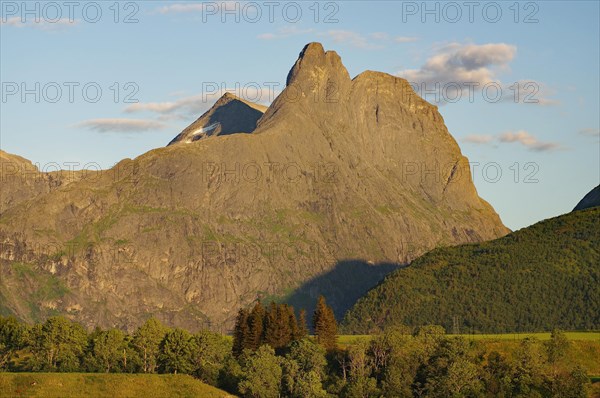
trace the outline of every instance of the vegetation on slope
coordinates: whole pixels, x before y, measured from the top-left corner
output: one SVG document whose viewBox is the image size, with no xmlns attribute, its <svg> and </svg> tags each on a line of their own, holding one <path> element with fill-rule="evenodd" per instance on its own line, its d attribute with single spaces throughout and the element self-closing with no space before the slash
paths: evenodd
<svg viewBox="0 0 600 398">
<path fill-rule="evenodd" d="M 569 330 L 592 330 L 600 328 L 600 208 L 574 212 L 544 221 L 489 242 L 436 249 L 417 259 L 409 266 L 394 272 L 362 298 L 345 315 L 343 330 L 348 333 L 365 334 L 376 332 L 393 325 L 405 325 L 414 326 L 436 324 L 444 326 L 447 331 L 495 333 L 551 330 L 556 327 Z"/>
</svg>

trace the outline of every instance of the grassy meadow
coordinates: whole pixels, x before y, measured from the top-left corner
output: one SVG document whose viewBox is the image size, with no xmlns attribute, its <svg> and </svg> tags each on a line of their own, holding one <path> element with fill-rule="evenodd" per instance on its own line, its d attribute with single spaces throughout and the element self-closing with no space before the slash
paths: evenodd
<svg viewBox="0 0 600 398">
<path fill-rule="evenodd" d="M 188 375 L 126 374 L 70 373 L 0 373 L 0 398 L 16 398 L 20 397 L 35 398 L 87 398 L 91 397 L 100 398 L 111 398 L 115 397 L 126 398 L 140 397 L 149 398 L 217 398 L 234 397 L 226 392 L 205 384 Z"/>
</svg>

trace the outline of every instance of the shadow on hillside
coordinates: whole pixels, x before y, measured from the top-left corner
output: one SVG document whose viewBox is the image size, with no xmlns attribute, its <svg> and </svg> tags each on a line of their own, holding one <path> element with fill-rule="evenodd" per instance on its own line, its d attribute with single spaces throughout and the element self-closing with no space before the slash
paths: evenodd
<svg viewBox="0 0 600 398">
<path fill-rule="evenodd" d="M 307 314 L 306 321 L 310 323 L 317 299 L 321 294 L 325 297 L 328 304 L 333 308 L 336 318 L 340 322 L 348 309 L 370 289 L 378 284 L 388 274 L 402 266 L 398 264 L 388 263 L 382 263 L 373 265 L 361 260 L 344 260 L 338 262 L 333 269 L 304 283 L 283 301 L 293 306 L 298 310 L 305 309 Z"/>
</svg>

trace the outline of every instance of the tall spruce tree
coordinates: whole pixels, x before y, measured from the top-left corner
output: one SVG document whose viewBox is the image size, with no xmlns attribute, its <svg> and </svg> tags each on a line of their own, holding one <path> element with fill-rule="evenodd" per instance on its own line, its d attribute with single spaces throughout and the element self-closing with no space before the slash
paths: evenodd
<svg viewBox="0 0 600 398">
<path fill-rule="evenodd" d="M 332 309 L 326 304 L 326 300 L 323 296 L 319 296 L 313 319 L 313 326 L 316 338 L 318 343 L 328 350 L 334 350 L 337 345 L 337 323 Z"/>
<path fill-rule="evenodd" d="M 245 348 L 255 351 L 262 345 L 264 337 L 264 326 L 265 310 L 260 301 L 258 301 L 250 312 L 248 322 L 249 331 L 248 332 L 248 341 Z"/>
<path fill-rule="evenodd" d="M 269 307 L 265 320 L 265 337 L 264 342 L 272 347 L 276 350 L 285 347 L 288 343 L 292 341 L 292 329 L 290 323 L 290 308 L 285 304 L 277 304 L 272 302 Z"/>
<path fill-rule="evenodd" d="M 248 347 L 249 337 L 250 332 L 249 323 L 249 314 L 248 310 L 242 308 L 238 312 L 234 329 L 233 338 L 233 343 L 232 352 L 235 357 L 237 357 L 242 354 L 243 350 Z"/>
<path fill-rule="evenodd" d="M 306 317 L 306 309 L 301 309 L 297 321 L 296 335 L 294 336 L 294 340 L 300 340 L 307 336 L 308 335 L 308 331 Z"/>
</svg>

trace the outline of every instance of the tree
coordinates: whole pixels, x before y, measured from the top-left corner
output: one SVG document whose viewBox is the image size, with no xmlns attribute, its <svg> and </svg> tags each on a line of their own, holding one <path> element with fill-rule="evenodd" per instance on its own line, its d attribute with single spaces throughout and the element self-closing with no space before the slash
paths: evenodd
<svg viewBox="0 0 600 398">
<path fill-rule="evenodd" d="M 294 337 L 295 340 L 300 340 L 308 336 L 308 333 L 306 317 L 306 311 L 305 309 L 301 309 L 299 314 L 296 331 L 296 335 Z"/>
<path fill-rule="evenodd" d="M 521 341 L 517 350 L 516 349 L 514 364 L 513 363 L 514 371 L 512 377 L 513 394 L 517 396 L 541 396 L 544 381 L 543 376 L 543 354 L 537 341 L 531 338 L 526 338 Z"/>
<path fill-rule="evenodd" d="M 26 343 L 27 333 L 27 328 L 15 318 L 11 316 L 9 317 L 4 317 L 0 316 L 0 370 L 8 369 L 11 364 L 12 359 L 16 356 L 17 351 L 24 347 Z"/>
<path fill-rule="evenodd" d="M 284 373 L 283 380 L 284 388 L 286 395 L 295 398 L 314 398 L 327 396 L 323 388 L 322 381 L 325 375 L 325 367 L 327 363 L 325 356 L 325 350 L 319 345 L 308 339 L 294 341 L 290 344 L 289 351 L 283 362 L 283 367 Z"/>
<path fill-rule="evenodd" d="M 122 331 L 115 329 L 105 331 L 101 331 L 91 339 L 91 347 L 90 351 L 93 370 L 107 373 L 124 369 L 128 366 L 124 360 L 124 354 L 127 350 L 126 335 Z"/>
<path fill-rule="evenodd" d="M 476 362 L 476 358 L 473 356 L 468 342 L 461 338 L 442 338 L 438 342 L 432 355 L 427 362 L 420 367 L 417 374 L 415 387 L 424 386 L 427 396 L 444 398 L 449 397 L 479 396 L 484 386 L 481 381 L 480 368 Z"/>
<path fill-rule="evenodd" d="M 558 374 L 555 378 L 549 381 L 549 390 L 551 391 L 551 395 L 555 397 L 568 398 L 584 398 L 589 396 L 589 390 L 590 380 L 585 370 L 578 366 L 577 366 L 567 373 Z"/>
<path fill-rule="evenodd" d="M 193 373 L 192 353 L 195 348 L 189 332 L 180 328 L 176 328 L 167 332 L 160 345 L 159 364 L 161 371 L 165 373 Z"/>
<path fill-rule="evenodd" d="M 85 330 L 82 326 L 63 317 L 49 317 L 44 324 L 38 324 L 33 327 L 31 333 L 31 340 L 30 344 L 32 355 L 30 364 L 33 370 L 59 371 L 64 372 L 79 371 L 81 368 L 81 363 L 87 343 L 87 334 Z"/>
<path fill-rule="evenodd" d="M 487 363 L 484 367 L 484 380 L 486 387 L 486 391 L 494 396 L 498 397 L 509 396 L 512 388 L 512 378 L 513 370 L 511 364 L 506 358 L 496 351 L 492 351 L 488 356 Z"/>
<path fill-rule="evenodd" d="M 264 336 L 264 326 L 265 310 L 259 300 L 253 308 L 249 315 L 248 322 L 248 340 L 246 348 L 250 349 L 255 351 L 262 345 Z"/>
<path fill-rule="evenodd" d="M 569 342 L 565 334 L 561 331 L 555 328 L 551 333 L 550 339 L 545 344 L 548 360 L 551 364 L 555 364 L 564 356 L 567 351 L 569 347 Z"/>
<path fill-rule="evenodd" d="M 142 369 L 144 373 L 156 373 L 160 345 L 168 329 L 156 318 L 150 318 L 136 330 L 133 336 L 132 343 L 136 350 L 142 360 Z"/>
<path fill-rule="evenodd" d="M 245 350 L 242 356 L 242 373 L 240 381 L 238 385 L 239 392 L 245 397 L 260 398 L 278 398 L 280 394 L 282 371 L 279 357 L 276 356 L 273 348 L 268 345 L 262 345 L 259 349 L 254 352 L 250 350 Z"/>
<path fill-rule="evenodd" d="M 219 376 L 225 365 L 228 359 L 231 355 L 232 345 L 229 339 L 220 334 L 208 331 L 201 331 L 192 337 L 193 345 L 195 349 L 192 354 L 192 361 L 195 369 L 194 374 L 197 378 L 210 385 L 217 385 Z"/>
<path fill-rule="evenodd" d="M 334 350 L 337 346 L 337 323 L 332 309 L 327 305 L 324 296 L 319 296 L 313 318 L 313 326 L 317 341 L 320 344 L 329 351 Z"/>
<path fill-rule="evenodd" d="M 240 356 L 245 348 L 249 348 L 249 313 L 247 310 L 242 308 L 238 312 L 234 328 L 233 336 L 233 340 L 232 353 L 236 358 Z"/>
<path fill-rule="evenodd" d="M 345 389 L 345 396 L 355 398 L 363 398 L 379 396 L 379 392 L 377 388 L 377 380 L 372 376 L 373 366 L 372 359 L 368 354 L 368 343 L 361 342 L 351 346 L 348 350 L 349 381 Z"/>
<path fill-rule="evenodd" d="M 277 350 L 283 348 L 292 340 L 293 332 L 291 325 L 296 326 L 296 320 L 292 312 L 293 322 L 291 319 L 290 312 L 287 305 L 283 304 L 277 304 L 273 302 L 270 305 L 265 318 L 264 339 L 264 343 L 268 344 Z"/>
</svg>

